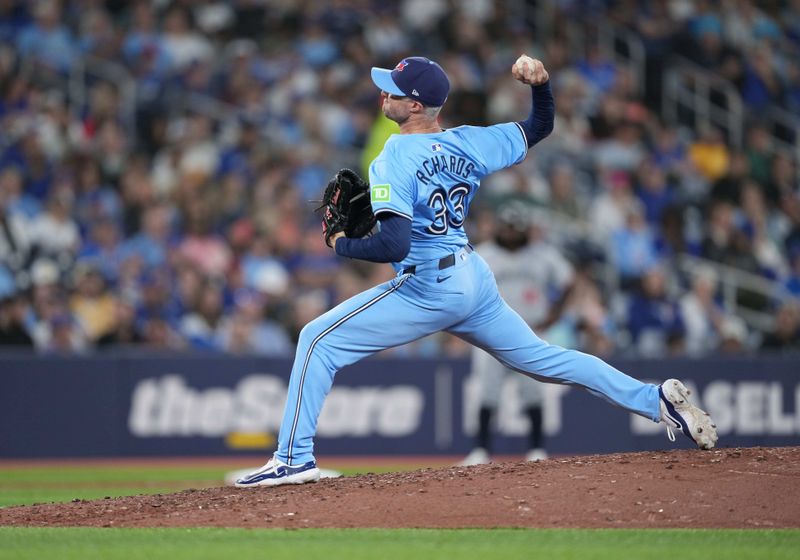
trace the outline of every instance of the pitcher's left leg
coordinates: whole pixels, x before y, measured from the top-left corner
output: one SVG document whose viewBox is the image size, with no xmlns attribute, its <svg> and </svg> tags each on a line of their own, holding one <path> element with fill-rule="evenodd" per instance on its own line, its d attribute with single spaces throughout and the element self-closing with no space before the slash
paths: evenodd
<svg viewBox="0 0 800 560">
<path fill-rule="evenodd" d="M 518 314 L 498 297 L 484 305 L 481 309 L 465 321 L 449 330 L 455 334 L 484 349 L 512 369 L 544 382 L 578 385 L 618 406 L 657 422 L 661 420 L 658 386 L 641 382 L 614 368 L 595 356 L 549 344 L 538 337 Z"/>
</svg>

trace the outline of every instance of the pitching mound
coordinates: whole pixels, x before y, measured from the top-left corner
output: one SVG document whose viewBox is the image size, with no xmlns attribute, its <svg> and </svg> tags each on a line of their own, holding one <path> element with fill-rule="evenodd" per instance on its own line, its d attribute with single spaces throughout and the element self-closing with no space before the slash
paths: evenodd
<svg viewBox="0 0 800 560">
<path fill-rule="evenodd" d="M 323 480 L 315 484 L 243 490 L 226 487 L 182 491 L 175 494 L 125 497 L 101 500 L 0 508 L 0 525 L 152 527 L 199 526 L 242 527 L 411 527 L 444 528 L 467 527 L 706 527 L 753 528 L 800 527 L 800 447 L 722 449 L 709 452 L 693 451 L 646 452 L 551 459 L 540 463 L 506 463 L 469 467 L 423 469 L 419 471 Z"/>
</svg>

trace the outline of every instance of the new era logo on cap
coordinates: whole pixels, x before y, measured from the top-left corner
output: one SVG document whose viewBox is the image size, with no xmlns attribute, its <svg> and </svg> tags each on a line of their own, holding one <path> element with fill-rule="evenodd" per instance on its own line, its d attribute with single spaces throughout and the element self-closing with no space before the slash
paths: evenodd
<svg viewBox="0 0 800 560">
<path fill-rule="evenodd" d="M 400 96 L 411 97 L 427 106 L 436 107 L 442 106 L 446 100 L 449 92 L 450 84 L 446 74 L 439 64 L 424 57 L 408 57 L 399 62 L 393 70 L 372 67 L 371 76 L 377 87 L 388 93 Z"/>
</svg>

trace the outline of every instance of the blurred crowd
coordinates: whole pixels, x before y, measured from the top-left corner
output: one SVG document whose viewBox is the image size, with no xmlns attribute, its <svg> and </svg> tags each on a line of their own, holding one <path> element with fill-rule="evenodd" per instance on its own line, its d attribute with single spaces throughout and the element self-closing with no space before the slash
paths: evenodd
<svg viewBox="0 0 800 560">
<path fill-rule="evenodd" d="M 645 356 L 800 349 L 800 187 L 796 160 L 779 149 L 758 114 L 771 106 L 800 111 L 800 1 L 555 1 L 550 3 L 510 0 L 335 0 L 328 2 L 280 0 L 41 0 L 0 2 L 0 345 L 59 353 L 95 352 L 125 344 L 157 350 L 201 350 L 288 356 L 303 325 L 339 302 L 394 275 L 390 267 L 338 258 L 323 242 L 314 203 L 331 175 L 342 166 L 361 170 L 392 128 L 380 115 L 379 96 L 369 78 L 370 66 L 393 67 L 404 55 L 421 54 L 440 61 L 451 78 L 452 92 L 442 114 L 443 127 L 521 120 L 529 114 L 530 92 L 509 76 L 512 62 L 523 52 L 543 60 L 552 78 L 557 110 L 555 131 L 520 165 L 488 178 L 473 205 L 467 228 L 475 245 L 494 236 L 494 210 L 507 199 L 521 200 L 552 218 L 530 242 L 552 244 L 572 260 L 576 273 L 563 314 L 543 336 L 598 354 L 628 353 Z M 660 111 L 662 76 L 679 54 L 736 85 L 747 108 L 743 149 L 735 150 L 722 129 L 666 122 Z M 646 49 L 644 76 L 617 62 L 589 34 L 579 53 L 569 44 L 567 28 L 605 20 L 635 32 Z M 701 264 L 686 272 L 677 261 L 688 254 L 765 278 L 774 292 L 738 289 L 735 304 L 775 318 L 763 332 L 745 322 L 722 296 L 720 268 Z M 393 351 L 395 355 L 466 355 L 467 346 L 444 333 Z M 579 234 L 566 235 L 558 223 L 576 224 Z"/>
</svg>

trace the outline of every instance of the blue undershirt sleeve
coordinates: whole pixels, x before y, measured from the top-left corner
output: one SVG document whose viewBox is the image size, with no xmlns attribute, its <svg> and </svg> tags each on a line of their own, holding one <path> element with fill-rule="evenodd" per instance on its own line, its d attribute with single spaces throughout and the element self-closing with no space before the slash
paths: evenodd
<svg viewBox="0 0 800 560">
<path fill-rule="evenodd" d="M 553 129 L 555 108 L 553 95 L 549 81 L 544 84 L 536 86 L 531 86 L 532 96 L 532 108 L 527 120 L 518 123 L 524 132 L 527 144 L 529 148 L 533 146 L 551 133 Z"/>
<path fill-rule="evenodd" d="M 367 261 L 384 263 L 389 262 L 400 262 L 409 254 L 411 242 L 412 221 L 404 216 L 384 212 L 379 215 L 380 228 L 378 232 L 370 237 L 358 238 L 340 238 L 336 241 L 335 250 L 338 255 Z"/>
</svg>

